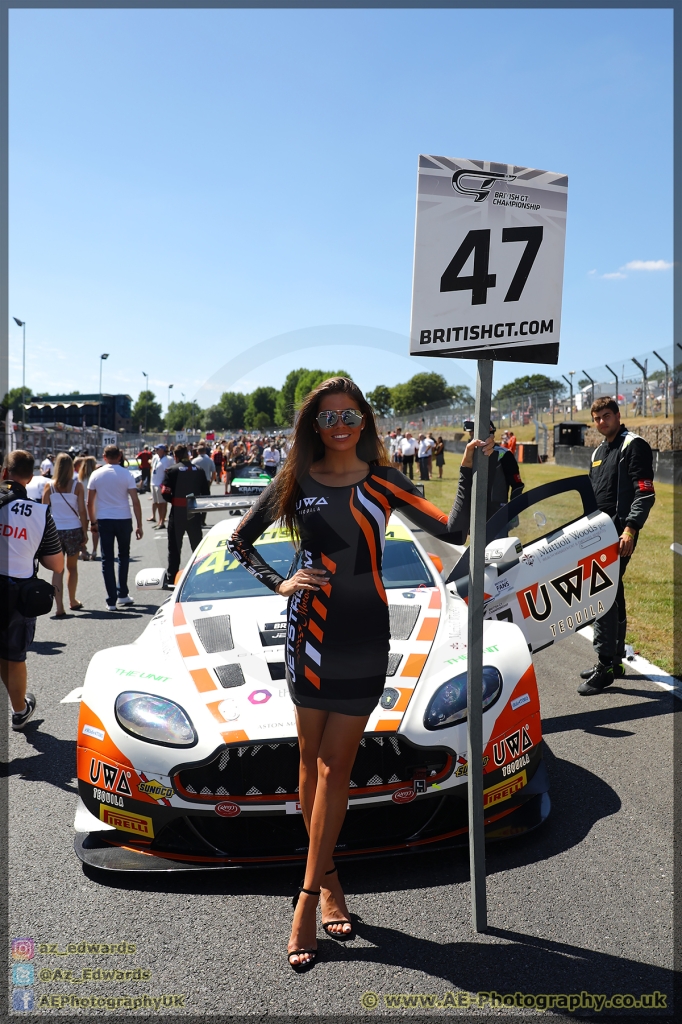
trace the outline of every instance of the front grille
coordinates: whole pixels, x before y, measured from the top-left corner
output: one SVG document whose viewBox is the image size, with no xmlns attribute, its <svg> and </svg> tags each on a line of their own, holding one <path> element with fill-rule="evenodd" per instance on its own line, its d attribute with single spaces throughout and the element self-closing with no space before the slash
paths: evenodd
<svg viewBox="0 0 682 1024">
<path fill-rule="evenodd" d="M 229 688 L 244 685 L 245 681 L 242 668 L 238 662 L 214 667 L 214 670 L 223 688 Z"/>
<path fill-rule="evenodd" d="M 392 638 L 396 640 L 407 640 L 411 635 L 420 612 L 420 606 L 415 604 L 405 605 L 399 605 L 389 604 L 390 628 L 390 633 Z"/>
<path fill-rule="evenodd" d="M 180 790 L 191 799 L 209 799 L 213 797 L 270 796 L 280 797 L 298 792 L 299 752 L 297 740 L 277 743 L 253 744 L 224 748 L 208 763 L 179 770 L 174 779 Z M 451 759 L 445 751 L 415 748 L 398 736 L 382 734 L 362 737 L 351 775 L 350 788 L 359 790 L 409 782 L 420 772 L 428 776 L 441 775 L 450 769 Z"/>
<path fill-rule="evenodd" d="M 213 615 L 193 619 L 193 625 L 206 652 L 212 654 L 232 650 L 234 646 L 229 615 Z"/>
</svg>

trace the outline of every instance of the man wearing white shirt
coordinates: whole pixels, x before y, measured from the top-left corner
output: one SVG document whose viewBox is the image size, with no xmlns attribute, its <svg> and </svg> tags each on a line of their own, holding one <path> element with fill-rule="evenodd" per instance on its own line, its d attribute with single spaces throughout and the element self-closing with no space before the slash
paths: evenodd
<svg viewBox="0 0 682 1024">
<path fill-rule="evenodd" d="M 414 460 L 417 449 L 417 442 L 408 430 L 405 435 L 401 440 L 400 445 L 403 456 L 403 472 L 412 480 L 414 476 Z"/>
<path fill-rule="evenodd" d="M 43 477 L 51 477 L 53 469 L 53 462 L 52 455 L 48 453 L 45 458 L 41 463 L 40 467 L 40 471 Z"/>
<path fill-rule="evenodd" d="M 158 530 L 166 529 L 165 523 L 167 508 L 167 504 L 161 490 L 166 469 L 174 465 L 174 459 L 168 455 L 166 445 L 160 444 L 155 447 L 155 453 L 152 459 L 151 468 L 152 510 L 152 515 L 147 521 L 155 523 L 158 512 Z"/>
<path fill-rule="evenodd" d="M 264 448 L 262 456 L 264 471 L 271 477 L 275 476 L 281 460 L 280 450 L 274 446 L 274 442 L 268 441 L 268 445 Z"/>
<path fill-rule="evenodd" d="M 88 485 L 88 516 L 92 525 L 98 525 L 102 556 L 102 570 L 107 593 L 106 608 L 111 611 L 134 604 L 133 598 L 129 596 L 127 579 L 130 559 L 130 545 L 132 530 L 131 501 L 137 524 L 136 537 L 139 541 L 143 537 L 141 508 L 134 478 L 130 472 L 119 464 L 122 454 L 117 445 L 109 445 L 104 448 L 104 465 L 93 472 Z M 118 591 L 116 585 L 114 546 L 115 540 L 118 545 L 119 571 Z"/>
<path fill-rule="evenodd" d="M 420 433 L 418 441 L 418 456 L 420 468 L 420 479 L 424 481 L 429 481 L 429 473 L 428 468 L 429 456 L 432 446 L 431 440 Z"/>
</svg>

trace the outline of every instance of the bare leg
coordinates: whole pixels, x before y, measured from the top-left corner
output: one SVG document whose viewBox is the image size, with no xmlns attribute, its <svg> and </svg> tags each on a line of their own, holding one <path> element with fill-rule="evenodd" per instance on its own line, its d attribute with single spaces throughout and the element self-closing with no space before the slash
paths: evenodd
<svg viewBox="0 0 682 1024">
<path fill-rule="evenodd" d="M 64 572 L 59 573 L 53 572 L 52 581 L 52 585 L 55 591 L 55 598 L 57 609 L 56 615 L 64 615 L 63 591 Z"/>
<path fill-rule="evenodd" d="M 320 735 L 324 713 L 297 708 L 297 720 L 301 752 L 301 784 L 299 791 L 303 811 L 310 838 L 304 885 L 306 889 L 317 891 L 325 874 L 333 864 L 332 855 L 347 809 L 350 774 L 365 727 L 369 716 L 358 717 L 334 713 L 328 714 Z M 309 947 L 315 940 L 315 902 L 310 898 L 299 899 L 295 912 L 289 949 Z M 315 782 L 311 758 L 317 745 L 317 777 Z M 304 962 L 310 958 L 301 954 L 300 961 Z M 330 912 L 333 898 L 330 894 Z"/>
<path fill-rule="evenodd" d="M 79 606 L 76 594 L 78 579 L 78 554 L 72 556 L 68 555 L 66 559 L 67 575 L 67 586 L 69 597 L 69 601 L 71 609 Z"/>
<path fill-rule="evenodd" d="M 92 546 L 91 559 L 96 555 L 99 539 L 99 534 L 97 530 L 91 532 L 92 542 Z"/>
<path fill-rule="evenodd" d="M 167 510 L 167 504 L 165 501 L 158 504 L 159 527 L 165 523 L 166 516 Z"/>
<path fill-rule="evenodd" d="M 22 712 L 26 706 L 25 699 L 27 684 L 27 670 L 25 662 L 14 662 L 0 659 L 0 676 L 7 689 L 12 707 L 14 712 Z"/>
</svg>

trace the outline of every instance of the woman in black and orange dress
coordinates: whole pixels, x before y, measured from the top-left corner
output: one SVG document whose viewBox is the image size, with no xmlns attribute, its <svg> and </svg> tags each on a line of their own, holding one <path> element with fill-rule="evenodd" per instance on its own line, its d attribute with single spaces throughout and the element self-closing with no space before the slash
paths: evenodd
<svg viewBox="0 0 682 1024">
<path fill-rule="evenodd" d="M 310 839 L 304 884 L 297 899 L 289 950 L 289 962 L 296 971 L 315 963 L 315 897 L 322 895 L 323 927 L 330 936 L 344 941 L 353 933 L 332 855 L 346 812 L 350 774 L 366 724 L 385 687 L 390 637 L 388 604 L 380 573 L 386 523 L 391 511 L 397 508 L 417 526 L 451 543 L 463 543 L 468 532 L 473 454 L 477 446 L 490 455 L 491 441 L 471 441 L 465 452 L 456 499 L 449 517 L 424 499 L 400 471 L 392 467 L 377 432 L 372 410 L 353 381 L 339 377 L 326 380 L 307 396 L 298 414 L 291 452 L 279 474 L 236 528 L 228 547 L 237 559 L 273 591 L 289 598 L 286 655 L 287 682 L 296 713 L 301 760 L 299 790 L 302 812 Z M 265 563 L 253 546 L 265 529 L 280 519 L 296 538 L 298 553 L 295 572 L 286 581 Z"/>
</svg>

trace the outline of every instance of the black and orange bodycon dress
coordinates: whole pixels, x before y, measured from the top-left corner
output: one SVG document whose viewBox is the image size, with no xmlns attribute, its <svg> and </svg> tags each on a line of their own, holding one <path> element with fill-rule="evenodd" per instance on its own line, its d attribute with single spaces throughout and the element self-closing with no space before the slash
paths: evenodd
<svg viewBox="0 0 682 1024">
<path fill-rule="evenodd" d="M 396 467 L 372 465 L 362 482 L 335 488 L 306 477 L 302 480 L 296 516 L 300 540 L 292 574 L 299 568 L 327 569 L 330 582 L 316 591 L 300 590 L 289 598 L 287 610 L 286 675 L 292 702 L 302 707 L 359 715 L 370 715 L 385 687 L 390 635 L 388 602 L 381 575 L 385 529 L 391 511 L 400 510 L 414 525 L 454 545 L 464 543 L 469 527 L 472 470 L 461 468 L 457 495 L 449 517 L 419 494 L 414 485 Z M 270 507 L 272 485 L 266 489 L 236 529 L 228 545 L 235 558 L 273 592 L 284 579 L 265 562 L 253 545 L 274 520 Z"/>
</svg>

